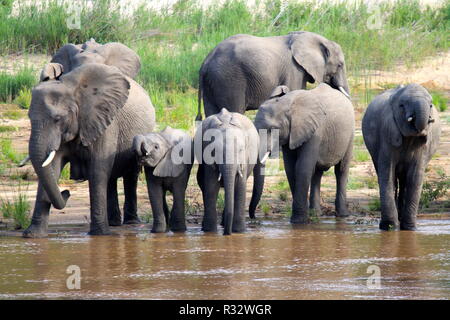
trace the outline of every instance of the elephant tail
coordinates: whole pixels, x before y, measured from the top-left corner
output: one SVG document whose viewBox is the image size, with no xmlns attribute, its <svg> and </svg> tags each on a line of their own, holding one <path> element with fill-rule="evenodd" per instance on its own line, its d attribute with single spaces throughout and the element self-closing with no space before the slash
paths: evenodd
<svg viewBox="0 0 450 320">
<path fill-rule="evenodd" d="M 198 97 L 198 112 L 195 121 L 202 121 L 201 107 L 202 95 L 202 78 L 200 73 L 199 80 Z"/>
</svg>

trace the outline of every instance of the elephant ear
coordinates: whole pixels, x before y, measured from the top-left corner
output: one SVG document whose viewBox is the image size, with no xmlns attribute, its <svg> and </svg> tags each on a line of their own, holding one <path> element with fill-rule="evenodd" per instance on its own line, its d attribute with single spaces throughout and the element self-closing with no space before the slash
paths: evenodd
<svg viewBox="0 0 450 320">
<path fill-rule="evenodd" d="M 401 85 L 396 88 L 394 92 L 391 96 L 388 101 L 390 105 L 387 109 L 388 109 L 388 113 L 383 117 L 383 123 L 384 129 L 383 131 L 387 133 L 388 140 L 392 146 L 396 147 L 400 147 L 403 141 L 401 132 L 399 128 L 395 119 L 395 113 L 398 112 L 400 98 L 404 91 L 406 87 Z"/>
<path fill-rule="evenodd" d="M 309 32 L 294 32 L 290 34 L 289 47 L 295 60 L 312 78 L 312 83 L 316 82 L 323 82 L 326 70 L 326 62 L 330 54 L 330 51 L 326 44 L 326 39 L 316 34 Z"/>
<path fill-rule="evenodd" d="M 75 99 L 79 107 L 79 113 L 78 117 L 79 123 L 79 134 L 82 144 L 85 146 L 92 144 L 97 138 L 103 134 L 105 130 L 111 123 L 121 108 L 125 105 L 129 94 L 130 84 L 124 75 L 115 67 L 92 63 L 88 63 L 76 68 L 71 72 L 63 76 L 62 82 L 73 88 Z"/>
<path fill-rule="evenodd" d="M 276 98 L 276 97 L 280 97 L 288 93 L 290 90 L 287 86 L 283 85 L 279 86 L 277 86 L 272 92 L 269 97 L 269 99 Z"/>
<path fill-rule="evenodd" d="M 184 156 L 183 152 L 187 151 L 191 152 L 189 160 L 192 161 L 192 139 L 187 135 L 178 130 L 175 130 L 169 127 L 167 127 L 163 132 L 162 130 L 161 135 L 167 142 L 169 148 L 164 156 L 155 168 L 153 172 L 154 175 L 160 177 L 178 177 L 184 171 L 185 167 L 185 163 L 183 162 Z"/>
<path fill-rule="evenodd" d="M 41 72 L 40 77 L 40 81 L 42 82 L 52 80 L 58 80 L 61 75 L 63 74 L 64 70 L 63 66 L 59 63 L 49 63 L 44 66 L 44 67 Z"/>
<path fill-rule="evenodd" d="M 290 117 L 290 129 L 289 148 L 292 150 L 298 148 L 310 139 L 326 118 L 326 113 L 321 103 L 317 98 L 307 92 L 302 92 L 302 94 L 296 97 L 292 102 L 289 113 Z"/>
<path fill-rule="evenodd" d="M 97 52 L 105 58 L 105 64 L 117 67 L 122 73 L 129 77 L 134 79 L 140 70 L 141 65 L 139 56 L 132 50 L 126 46 L 120 43 L 112 42 L 113 43 L 108 43 L 99 47 L 96 47 Z"/>
<path fill-rule="evenodd" d="M 69 72 L 74 68 L 74 64 L 73 57 L 78 53 L 82 51 L 81 46 L 82 45 L 67 44 L 60 48 L 53 56 L 51 62 L 54 63 L 58 63 L 62 65 L 64 72 L 68 73 Z"/>
</svg>

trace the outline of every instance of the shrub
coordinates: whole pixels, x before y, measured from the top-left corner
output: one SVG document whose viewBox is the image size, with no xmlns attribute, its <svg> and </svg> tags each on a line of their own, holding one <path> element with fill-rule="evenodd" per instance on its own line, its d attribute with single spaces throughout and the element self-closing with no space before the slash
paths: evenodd
<svg viewBox="0 0 450 320">
<path fill-rule="evenodd" d="M 11 102 L 19 95 L 21 90 L 30 89 L 34 86 L 36 82 L 36 78 L 32 70 L 28 68 L 24 68 L 17 73 L 13 75 L 4 72 L 0 73 L 0 102 Z"/>
<path fill-rule="evenodd" d="M 432 101 L 438 111 L 443 112 L 447 110 L 447 100 L 442 94 L 438 93 L 432 93 Z"/>
<path fill-rule="evenodd" d="M 432 202 L 446 195 L 450 186 L 450 180 L 444 172 L 440 172 L 438 180 L 433 182 L 432 181 L 428 181 L 423 184 L 423 188 L 419 204 L 420 208 L 428 208 Z"/>
<path fill-rule="evenodd" d="M 14 229 L 23 229 L 27 228 L 30 224 L 31 220 L 29 216 L 30 210 L 30 205 L 27 197 L 25 193 L 19 193 L 12 201 L 7 199 L 0 199 L 0 210 L 2 213 L 3 217 L 9 219 L 13 219 L 14 223 Z"/>
<path fill-rule="evenodd" d="M 14 101 L 14 103 L 18 104 L 21 108 L 25 109 L 29 109 L 29 108 L 31 104 L 31 97 L 32 99 L 31 89 L 29 88 L 22 88 L 19 92 L 17 96 Z"/>
</svg>

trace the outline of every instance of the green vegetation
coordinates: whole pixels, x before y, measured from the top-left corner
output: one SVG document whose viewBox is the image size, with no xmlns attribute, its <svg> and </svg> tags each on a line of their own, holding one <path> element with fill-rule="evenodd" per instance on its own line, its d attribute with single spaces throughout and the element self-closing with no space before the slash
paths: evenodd
<svg viewBox="0 0 450 320">
<path fill-rule="evenodd" d="M 10 102 L 20 95 L 21 91 L 32 88 L 36 83 L 36 79 L 35 72 L 28 68 L 23 68 L 13 75 L 3 72 L 0 73 L 0 102 Z M 23 96 L 20 101 L 23 102 Z M 0 39 L 2 39 L 1 35 Z M 0 24 L 1 26 L 1 19 Z"/>
<path fill-rule="evenodd" d="M 447 98 L 442 94 L 438 92 L 434 92 L 433 94 L 432 92 L 432 99 L 433 103 L 437 109 L 438 111 L 443 112 L 447 110 Z"/>
<path fill-rule="evenodd" d="M 25 109 L 29 109 L 31 102 L 32 95 L 31 90 L 30 88 L 23 87 L 19 92 L 14 101 L 14 102 L 22 108 Z"/>
<path fill-rule="evenodd" d="M 374 197 L 369 201 L 368 206 L 370 211 L 381 211 L 381 203 L 379 198 L 378 197 Z"/>
<path fill-rule="evenodd" d="M 450 187 L 450 178 L 446 176 L 445 172 L 438 172 L 439 176 L 437 181 L 428 181 L 423 184 L 423 188 L 419 204 L 421 208 L 429 208 L 431 203 L 442 197 L 443 197 L 447 194 Z"/>
<path fill-rule="evenodd" d="M 363 149 L 356 149 L 353 154 L 354 160 L 357 162 L 365 162 L 370 160 L 370 155 L 367 150 Z"/>
<path fill-rule="evenodd" d="M 339 43 L 345 52 L 348 74 L 354 78 L 368 78 L 367 69 L 389 69 L 400 61 L 412 65 L 427 56 L 449 48 L 448 38 L 450 1 L 440 8 L 421 8 L 418 0 L 402 0 L 380 3 L 380 10 L 383 16 L 380 30 L 369 30 L 366 23 L 373 14 L 366 3 L 360 2 L 350 5 L 346 2 L 332 3 L 328 1 L 306 2 L 291 1 L 276 21 L 275 19 L 280 13 L 281 1 L 260 1 L 266 8 L 262 10 L 256 10 L 240 0 L 230 0 L 221 5 L 212 5 L 204 10 L 196 0 L 180 0 L 170 9 L 154 10 L 141 6 L 130 15 L 120 13 L 128 10 L 127 5 L 117 0 L 97 0 L 90 5 L 81 1 L 80 29 L 69 29 L 66 22 L 71 11 L 64 7 L 61 1 L 51 0 L 36 4 L 18 6 L 18 14 L 9 16 L 11 0 L 4 0 L 5 5 L 0 6 L 0 53 L 5 54 L 21 52 L 36 53 L 52 53 L 66 43 L 81 43 L 92 37 L 98 42 L 120 41 L 137 51 L 142 60 L 142 69 L 137 80 L 148 90 L 155 105 L 160 126 L 170 124 L 185 128 L 192 127 L 192 120 L 196 112 L 196 92 L 199 67 L 210 50 L 227 37 L 240 33 L 254 34 L 259 36 L 284 35 L 291 31 L 303 30 L 316 32 Z M 13 99 L 19 95 L 21 100 L 27 96 L 19 93 L 21 89 L 31 87 L 35 80 L 30 72 L 26 72 L 26 84 L 14 79 L 20 75 L 8 76 L 4 74 L 0 76 L 0 101 Z M 26 105 L 26 99 L 20 103 Z"/>
<path fill-rule="evenodd" d="M 2 125 L 0 125 L 0 133 L 1 133 L 9 132 L 18 131 L 18 128 L 14 126 Z"/>
<path fill-rule="evenodd" d="M 320 218 L 319 218 L 317 210 L 313 209 L 309 209 L 308 212 L 308 217 L 309 223 L 318 223 L 320 222 Z"/>
<path fill-rule="evenodd" d="M 8 161 L 17 164 L 25 157 L 23 155 L 16 152 L 12 146 L 12 141 L 9 139 L 0 139 L 0 162 Z"/>
<path fill-rule="evenodd" d="M 18 193 L 12 200 L 6 199 L 0 199 L 0 211 L 3 217 L 7 219 L 13 219 L 14 223 L 14 229 L 24 229 L 28 227 L 31 221 L 29 216 L 30 212 L 30 205 L 28 201 L 27 195 L 24 193 Z"/>
</svg>

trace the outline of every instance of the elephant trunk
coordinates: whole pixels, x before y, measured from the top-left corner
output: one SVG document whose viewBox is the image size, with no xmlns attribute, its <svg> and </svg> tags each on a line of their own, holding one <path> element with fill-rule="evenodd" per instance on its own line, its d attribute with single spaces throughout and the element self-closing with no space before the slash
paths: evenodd
<svg viewBox="0 0 450 320">
<path fill-rule="evenodd" d="M 133 142 L 133 150 L 138 157 L 142 157 L 145 153 L 146 151 L 147 150 L 143 149 L 143 142 L 145 141 L 145 137 L 142 135 L 138 135 L 134 137 Z"/>
<path fill-rule="evenodd" d="M 252 219 L 256 218 L 255 217 L 255 211 L 257 206 L 259 202 L 263 191 L 264 183 L 264 179 L 265 177 L 263 173 L 264 166 L 258 159 L 258 163 L 255 166 L 253 170 L 254 181 L 252 195 L 249 207 L 249 217 Z"/>
<path fill-rule="evenodd" d="M 224 164 L 219 166 L 219 170 L 222 175 L 223 182 L 225 195 L 224 221 L 223 223 L 224 227 L 224 235 L 230 235 L 232 232 L 232 226 L 234 215 L 234 207 L 235 183 L 237 171 L 237 166 L 234 164 Z"/>
<path fill-rule="evenodd" d="M 423 108 L 419 108 L 415 110 L 414 116 L 415 120 L 414 121 L 414 125 L 416 129 L 419 134 L 423 134 L 428 126 L 429 120 L 429 115 L 430 117 L 428 110 L 422 107 Z"/>
<path fill-rule="evenodd" d="M 68 191 L 64 191 L 61 193 L 57 184 L 57 178 L 53 169 L 53 168 L 49 163 L 48 143 L 44 142 L 44 137 L 48 137 L 39 129 L 33 129 L 31 135 L 29 145 L 29 153 L 32 164 L 40 182 L 45 190 L 52 205 L 57 209 L 64 209 L 66 202 L 70 195 Z"/>
</svg>

